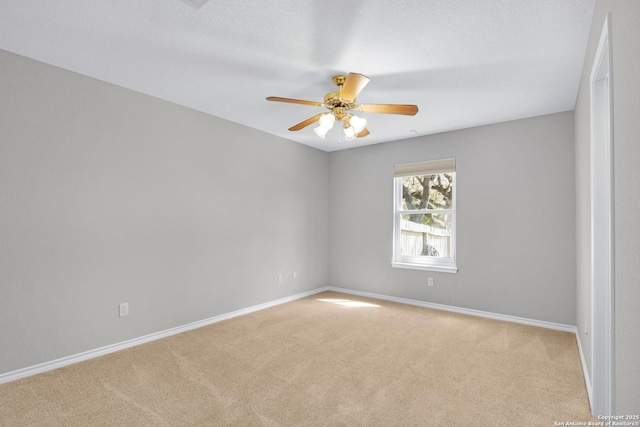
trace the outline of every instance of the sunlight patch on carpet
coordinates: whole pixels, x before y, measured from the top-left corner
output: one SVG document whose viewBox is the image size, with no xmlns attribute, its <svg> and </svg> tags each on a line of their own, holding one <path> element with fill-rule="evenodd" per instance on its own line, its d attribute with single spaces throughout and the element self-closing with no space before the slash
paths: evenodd
<svg viewBox="0 0 640 427">
<path fill-rule="evenodd" d="M 349 300 L 347 299 L 334 299 L 330 298 L 328 299 L 318 299 L 318 301 L 334 303 L 335 304 L 344 306 L 349 307 L 382 307 L 376 304 L 366 302 Z"/>
</svg>

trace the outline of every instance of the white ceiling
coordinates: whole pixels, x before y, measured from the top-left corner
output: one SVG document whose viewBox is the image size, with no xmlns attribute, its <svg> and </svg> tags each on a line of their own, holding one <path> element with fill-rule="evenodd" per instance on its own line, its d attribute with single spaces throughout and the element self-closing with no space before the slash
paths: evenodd
<svg viewBox="0 0 640 427">
<path fill-rule="evenodd" d="M 574 107 L 595 0 L 235 0 L 0 0 L 0 49 L 13 52 L 327 151 L 570 110 Z M 357 98 L 360 103 L 418 104 L 420 110 L 415 117 L 358 113 L 368 120 L 369 137 L 339 142 L 338 125 L 323 140 L 315 136 L 312 125 L 298 132 L 287 132 L 288 127 L 325 110 L 321 107 L 267 102 L 264 97 L 275 96 L 322 101 L 325 93 L 335 90 L 331 76 L 351 72 L 363 73 L 372 80 Z"/>
</svg>

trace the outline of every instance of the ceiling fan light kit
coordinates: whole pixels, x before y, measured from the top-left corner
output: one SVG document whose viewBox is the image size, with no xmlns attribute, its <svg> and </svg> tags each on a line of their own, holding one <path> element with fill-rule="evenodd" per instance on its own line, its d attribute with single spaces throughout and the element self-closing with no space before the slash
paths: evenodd
<svg viewBox="0 0 640 427">
<path fill-rule="evenodd" d="M 349 140 L 366 136 L 370 133 L 366 127 L 367 121 L 349 112 L 355 110 L 367 113 L 397 114 L 414 116 L 418 111 L 418 107 L 414 105 L 402 104 L 357 104 L 356 97 L 369 82 L 369 78 L 361 74 L 350 72 L 347 76 L 341 75 L 334 76 L 331 81 L 338 86 L 338 91 L 330 92 L 325 95 L 323 103 L 296 99 L 277 97 L 266 97 L 268 101 L 291 103 L 327 108 L 331 112 L 318 114 L 289 128 L 289 131 L 298 131 L 316 122 L 320 124 L 313 130 L 319 137 L 324 139 L 328 131 L 332 129 L 335 121 L 342 121 L 345 139 Z"/>
<path fill-rule="evenodd" d="M 346 114 L 340 120 L 344 122 L 343 129 L 345 140 L 352 140 L 366 127 L 366 120 L 350 114 Z M 319 137 L 324 139 L 328 131 L 332 129 L 336 119 L 336 116 L 332 113 L 323 113 L 318 120 L 319 126 L 313 129 Z"/>
</svg>

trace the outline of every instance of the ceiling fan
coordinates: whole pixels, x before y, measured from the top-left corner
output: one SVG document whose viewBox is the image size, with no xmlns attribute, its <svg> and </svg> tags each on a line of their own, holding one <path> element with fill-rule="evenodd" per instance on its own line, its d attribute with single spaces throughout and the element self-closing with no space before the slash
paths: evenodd
<svg viewBox="0 0 640 427">
<path fill-rule="evenodd" d="M 337 75 L 332 78 L 333 83 L 338 86 L 338 90 L 326 94 L 323 102 L 318 102 L 272 96 L 265 98 L 269 101 L 283 102 L 321 107 L 326 107 L 330 112 L 317 114 L 289 128 L 288 131 L 298 131 L 318 121 L 320 125 L 313 130 L 319 137 L 324 138 L 328 131 L 332 128 L 335 121 L 342 121 L 346 141 L 359 137 L 366 137 L 369 133 L 366 124 L 366 120 L 354 115 L 351 111 L 359 111 L 367 113 L 397 114 L 414 116 L 418 111 L 418 107 L 414 105 L 396 104 L 357 104 L 356 97 L 369 82 L 369 78 L 361 74 L 350 72 L 347 76 Z"/>
</svg>

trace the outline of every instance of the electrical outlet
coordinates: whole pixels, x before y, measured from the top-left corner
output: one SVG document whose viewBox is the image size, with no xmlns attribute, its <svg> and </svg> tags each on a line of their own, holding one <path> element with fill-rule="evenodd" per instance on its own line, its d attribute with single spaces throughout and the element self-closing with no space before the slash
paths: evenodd
<svg viewBox="0 0 640 427">
<path fill-rule="evenodd" d="M 123 303 L 119 304 L 119 316 L 121 317 L 125 316 L 129 314 L 129 308 L 128 303 Z"/>
<path fill-rule="evenodd" d="M 426 284 L 430 287 L 433 287 L 434 286 L 434 282 L 433 277 L 429 277 L 428 279 L 428 283 Z"/>
<path fill-rule="evenodd" d="M 589 325 L 587 321 L 585 321 L 584 324 L 584 334 L 587 335 L 589 334 Z"/>
<path fill-rule="evenodd" d="M 283 283 L 283 275 L 281 272 L 278 276 L 278 283 L 281 284 Z"/>
<path fill-rule="evenodd" d="M 298 280 L 298 274 L 297 272 L 293 272 L 293 279 L 294 281 Z"/>
</svg>

